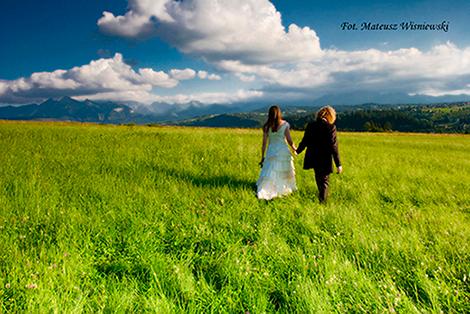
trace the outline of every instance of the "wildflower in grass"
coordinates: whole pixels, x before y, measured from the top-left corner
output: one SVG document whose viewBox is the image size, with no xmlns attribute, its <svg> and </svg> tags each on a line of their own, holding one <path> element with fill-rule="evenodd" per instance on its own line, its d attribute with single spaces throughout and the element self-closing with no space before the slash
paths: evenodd
<svg viewBox="0 0 470 314">
<path fill-rule="evenodd" d="M 25 286 L 27 287 L 25 288 L 30 289 L 36 289 L 38 287 L 37 284 L 33 283 L 31 283 Z"/>
<path fill-rule="evenodd" d="M 11 287 L 10 283 L 6 283 L 5 286 L 6 289 L 9 289 Z"/>
<path fill-rule="evenodd" d="M 55 269 L 59 266 L 55 263 L 52 264 L 47 268 L 51 269 Z"/>
</svg>

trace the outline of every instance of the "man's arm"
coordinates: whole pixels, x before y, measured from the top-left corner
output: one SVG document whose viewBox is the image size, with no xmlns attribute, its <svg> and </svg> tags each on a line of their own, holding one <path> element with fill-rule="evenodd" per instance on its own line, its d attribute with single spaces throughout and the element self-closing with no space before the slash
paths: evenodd
<svg viewBox="0 0 470 314">
<path fill-rule="evenodd" d="M 309 123 L 304 133 L 304 135 L 296 151 L 297 153 L 298 154 L 299 154 L 305 149 L 307 145 L 310 141 L 311 133 L 312 132 L 311 129 L 312 128 L 311 123 Z"/>
<path fill-rule="evenodd" d="M 340 158 L 338 147 L 337 134 L 335 125 L 332 125 L 330 136 L 330 138 L 332 153 L 335 164 L 338 170 L 338 174 L 342 172 L 342 168 Z"/>
</svg>

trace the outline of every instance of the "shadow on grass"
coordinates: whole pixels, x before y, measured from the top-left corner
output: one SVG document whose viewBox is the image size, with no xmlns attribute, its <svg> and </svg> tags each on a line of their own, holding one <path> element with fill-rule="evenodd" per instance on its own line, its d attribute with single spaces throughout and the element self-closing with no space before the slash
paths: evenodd
<svg viewBox="0 0 470 314">
<path fill-rule="evenodd" d="M 234 189 L 238 189 L 247 190 L 255 192 L 256 190 L 256 183 L 257 182 L 238 178 L 228 175 L 221 175 L 217 176 L 200 174 L 195 174 L 187 171 L 181 170 L 176 170 L 165 168 L 160 167 L 154 170 L 159 174 L 163 174 L 169 177 L 179 180 L 187 182 L 197 187 L 206 187 L 211 188 L 224 187 L 228 187 Z"/>
</svg>

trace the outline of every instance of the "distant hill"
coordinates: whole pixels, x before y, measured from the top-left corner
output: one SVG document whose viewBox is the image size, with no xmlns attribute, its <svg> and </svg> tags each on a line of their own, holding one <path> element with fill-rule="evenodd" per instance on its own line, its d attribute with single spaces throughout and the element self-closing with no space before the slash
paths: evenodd
<svg viewBox="0 0 470 314">
<path fill-rule="evenodd" d="M 212 115 L 206 118 L 200 119 L 193 119 L 185 122 L 184 125 L 189 126 L 195 126 L 218 127 L 246 128 L 255 128 L 260 125 L 260 121 L 253 119 L 244 117 L 237 114 L 221 114 L 219 115 Z"/>
<path fill-rule="evenodd" d="M 129 106 L 118 104 L 111 102 L 97 102 L 89 100 L 81 101 L 76 100 L 69 97 L 64 97 L 57 99 L 49 99 L 40 104 L 33 104 L 21 106 L 12 106 L 0 107 L 0 119 L 23 120 L 51 120 L 72 121 L 87 122 L 110 123 L 116 123 L 141 122 L 145 121 L 145 117 L 134 112 Z"/>
<path fill-rule="evenodd" d="M 390 131 L 413 132 L 470 133 L 470 102 L 459 103 L 428 105 L 387 105 L 368 104 L 357 106 L 337 106 L 337 120 L 336 125 L 340 131 Z M 191 126 L 222 127 L 254 128 L 261 127 L 266 120 L 266 109 L 249 112 L 212 115 L 174 122 L 172 124 Z M 312 120 L 319 107 L 283 107 L 283 114 L 293 129 L 303 130 L 308 122 Z"/>
<path fill-rule="evenodd" d="M 410 105 L 380 108 L 361 108 L 354 110 L 347 110 L 338 114 L 338 118 L 337 125 L 338 129 L 346 131 L 390 131 L 413 132 L 455 133 L 470 133 L 470 102 L 458 102 L 454 103 L 449 103 L 430 105 Z"/>
<path fill-rule="evenodd" d="M 268 107 L 264 107 L 262 108 L 247 112 L 243 112 L 207 115 L 190 119 L 170 122 L 166 124 L 172 124 L 188 126 L 219 127 L 248 128 L 254 128 L 261 127 L 265 122 L 267 118 L 267 113 Z M 305 116 L 312 111 L 312 107 L 299 107 L 283 107 L 283 116 L 291 118 L 296 117 L 300 118 Z"/>
</svg>

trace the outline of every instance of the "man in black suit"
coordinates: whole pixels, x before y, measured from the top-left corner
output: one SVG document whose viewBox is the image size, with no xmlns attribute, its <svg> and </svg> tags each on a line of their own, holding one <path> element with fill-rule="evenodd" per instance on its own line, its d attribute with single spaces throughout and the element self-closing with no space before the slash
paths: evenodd
<svg viewBox="0 0 470 314">
<path fill-rule="evenodd" d="M 333 171 L 332 158 L 337 168 L 337 173 L 341 173 L 342 169 L 338 149 L 336 130 L 334 123 L 336 119 L 336 112 L 332 107 L 327 106 L 320 109 L 316 116 L 316 120 L 308 124 L 303 138 L 296 151 L 299 155 L 306 147 L 307 149 L 304 161 L 304 169 L 314 169 L 316 181 L 319 193 L 319 199 L 321 203 L 326 201 L 328 194 L 329 176 Z"/>
</svg>

